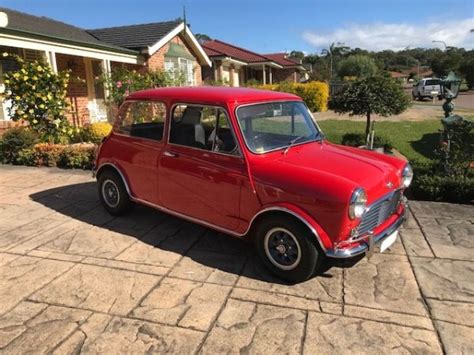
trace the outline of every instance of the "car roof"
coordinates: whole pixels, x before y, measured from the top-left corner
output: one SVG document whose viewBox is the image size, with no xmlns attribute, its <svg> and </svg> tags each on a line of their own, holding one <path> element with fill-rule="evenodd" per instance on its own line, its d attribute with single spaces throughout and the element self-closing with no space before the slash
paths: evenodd
<svg viewBox="0 0 474 355">
<path fill-rule="evenodd" d="M 301 101 L 301 98 L 292 94 L 274 91 L 249 88 L 219 87 L 206 86 L 198 87 L 171 87 L 151 89 L 134 92 L 127 97 L 126 100 L 155 100 L 192 102 L 213 103 L 217 103 L 221 104 L 228 103 L 235 103 L 233 104 L 244 103 L 277 100 L 282 100 Z"/>
</svg>

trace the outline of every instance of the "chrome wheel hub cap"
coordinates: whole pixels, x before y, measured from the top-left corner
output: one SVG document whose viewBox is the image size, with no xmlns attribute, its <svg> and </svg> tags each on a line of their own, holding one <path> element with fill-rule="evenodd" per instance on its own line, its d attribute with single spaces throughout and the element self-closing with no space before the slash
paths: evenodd
<svg viewBox="0 0 474 355">
<path fill-rule="evenodd" d="M 265 245 L 264 246 L 266 255 L 271 263 L 280 269 L 285 270 L 291 270 L 298 266 L 301 259 L 301 250 L 298 241 L 294 235 L 289 231 L 287 229 L 278 227 L 270 230 L 266 233 L 264 241 Z"/>
</svg>

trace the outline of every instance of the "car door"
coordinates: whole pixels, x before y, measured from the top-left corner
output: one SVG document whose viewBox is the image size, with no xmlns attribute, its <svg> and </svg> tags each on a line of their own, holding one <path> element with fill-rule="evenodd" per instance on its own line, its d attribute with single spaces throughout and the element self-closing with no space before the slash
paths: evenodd
<svg viewBox="0 0 474 355">
<path fill-rule="evenodd" d="M 160 158 L 159 181 L 159 196 L 161 205 L 168 209 L 204 222 L 230 230 L 235 230 L 239 224 L 240 212 L 240 192 L 243 182 L 247 179 L 245 163 L 236 142 L 235 136 L 229 123 L 228 116 L 223 108 L 208 106 L 192 105 L 176 105 L 171 114 L 168 143 Z"/>
<path fill-rule="evenodd" d="M 114 127 L 115 137 L 114 147 L 117 151 L 115 155 L 118 165 L 122 168 L 128 180 L 129 186 L 133 197 L 156 204 L 158 203 L 158 167 L 159 157 L 165 144 L 163 138 L 166 113 L 166 104 L 156 101 L 128 101 L 121 110 L 119 123 Z"/>
</svg>

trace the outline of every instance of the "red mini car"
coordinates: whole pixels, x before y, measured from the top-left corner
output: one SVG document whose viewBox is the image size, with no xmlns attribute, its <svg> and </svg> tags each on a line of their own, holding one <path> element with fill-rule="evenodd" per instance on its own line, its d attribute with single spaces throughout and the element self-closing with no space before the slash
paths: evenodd
<svg viewBox="0 0 474 355">
<path fill-rule="evenodd" d="M 412 169 L 405 161 L 375 152 L 333 144 L 327 141 L 302 99 L 292 94 L 243 88 L 198 87 L 194 88 L 162 88 L 132 93 L 121 107 L 111 133 L 102 143 L 97 156 L 95 171 L 100 199 L 110 213 L 118 215 L 128 211 L 134 201 L 232 235 L 253 240 L 264 263 L 281 278 L 295 282 L 305 280 L 313 275 L 325 257 L 346 258 L 363 253 L 371 253 L 376 247 L 383 251 L 395 241 L 398 229 L 405 219 L 406 201 L 402 193 L 412 180 Z"/>
</svg>

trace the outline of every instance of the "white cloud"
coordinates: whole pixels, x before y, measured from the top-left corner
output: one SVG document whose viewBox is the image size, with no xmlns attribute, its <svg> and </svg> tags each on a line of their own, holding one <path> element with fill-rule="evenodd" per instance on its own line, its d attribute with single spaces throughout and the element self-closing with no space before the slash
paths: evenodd
<svg viewBox="0 0 474 355">
<path fill-rule="evenodd" d="M 403 23 L 376 23 L 364 25 L 358 24 L 351 25 L 328 32 L 323 32 L 305 31 L 302 36 L 308 43 L 319 49 L 327 48 L 330 43 L 335 42 L 340 42 L 353 48 L 358 47 L 364 49 L 377 51 L 385 49 L 401 50 L 407 47 L 413 48 L 418 47 L 439 47 L 443 50 L 443 45 L 439 43 L 433 43 L 432 40 L 438 40 L 446 42 L 447 46 L 463 47 L 469 49 L 474 48 L 474 34 L 469 31 L 474 28 L 474 18 L 462 19 L 464 20 L 434 22 L 414 25 Z"/>
</svg>

